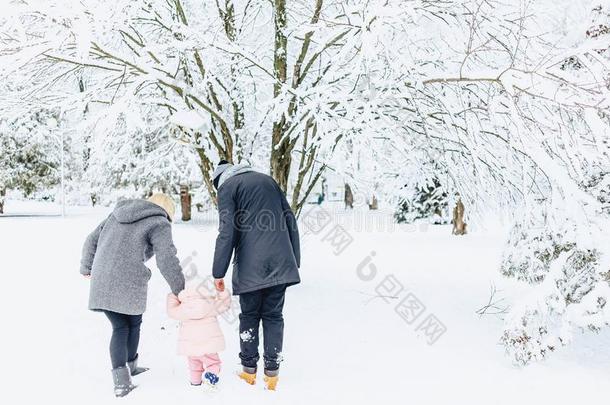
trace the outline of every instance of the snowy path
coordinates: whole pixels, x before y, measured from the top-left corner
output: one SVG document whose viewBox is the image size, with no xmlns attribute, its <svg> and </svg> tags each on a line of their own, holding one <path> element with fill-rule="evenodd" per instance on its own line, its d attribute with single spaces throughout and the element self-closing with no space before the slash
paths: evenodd
<svg viewBox="0 0 610 405">
<path fill-rule="evenodd" d="M 354 240 L 341 255 L 333 255 L 333 247 L 321 234 L 305 236 L 301 286 L 289 289 L 285 313 L 286 323 L 285 356 L 278 393 L 265 392 L 260 384 L 253 388 L 240 383 L 232 374 L 238 369 L 236 325 L 223 322 L 228 348 L 223 354 L 222 390 L 212 395 L 188 386 L 185 360 L 175 355 L 176 324 L 165 317 L 164 304 L 167 288 L 159 274 L 154 274 L 150 285 L 148 310 L 145 314 L 140 352 L 143 364 L 153 369 L 136 380 L 140 387 L 123 401 L 127 403 L 233 404 L 244 400 L 249 404 L 288 403 L 292 404 L 335 403 L 491 404 L 540 403 L 568 404 L 608 397 L 610 368 L 609 334 L 579 338 L 577 348 L 564 349 L 548 361 L 522 369 L 512 367 L 497 344 L 502 322 L 494 317 L 479 318 L 474 312 L 486 302 L 492 280 L 509 300 L 520 288 L 498 275 L 497 268 L 502 241 L 500 236 L 481 232 L 459 238 L 451 237 L 447 227 L 391 232 L 361 232 L 345 226 Z M 88 284 L 77 272 L 83 238 L 104 215 L 104 210 L 85 211 L 66 218 L 0 218 L 0 244 L 6 301 L 2 350 L 8 372 L 15 378 L 10 387 L 46 402 L 62 394 L 70 403 L 105 404 L 112 400 L 107 348 L 109 327 L 104 316 L 86 311 Z M 176 224 L 174 232 L 181 259 L 198 252 L 193 261 L 202 274 L 209 273 L 216 227 L 199 223 L 195 225 Z M 410 292 L 426 306 L 424 314 L 410 326 L 393 309 Z M 425 334 L 416 331 L 417 324 L 432 313 L 448 328 L 434 345 L 428 345 Z M 388 275 L 393 275 L 405 286 L 398 299 L 373 298 L 376 286 Z M 371 274 L 370 263 L 378 271 L 374 280 L 366 282 L 357 274 Z M 5 404 L 13 390 L 2 390 Z"/>
</svg>

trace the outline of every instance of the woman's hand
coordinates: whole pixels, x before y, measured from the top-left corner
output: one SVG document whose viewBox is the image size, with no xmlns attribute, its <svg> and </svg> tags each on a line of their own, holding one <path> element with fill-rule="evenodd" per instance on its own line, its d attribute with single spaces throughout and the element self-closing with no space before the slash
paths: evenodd
<svg viewBox="0 0 610 405">
<path fill-rule="evenodd" d="M 224 292 L 225 288 L 225 286 L 224 279 L 215 279 L 214 282 L 215 287 L 218 292 Z"/>
</svg>

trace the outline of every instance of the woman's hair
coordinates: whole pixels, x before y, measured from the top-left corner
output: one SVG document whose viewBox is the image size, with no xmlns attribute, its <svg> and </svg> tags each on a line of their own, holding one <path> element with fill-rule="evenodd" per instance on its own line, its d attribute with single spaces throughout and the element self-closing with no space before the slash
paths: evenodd
<svg viewBox="0 0 610 405">
<path fill-rule="evenodd" d="M 146 200 L 157 205 L 164 209 L 167 213 L 172 222 L 175 212 L 175 204 L 171 197 L 166 194 L 160 193 L 156 193 L 151 196 Z"/>
</svg>

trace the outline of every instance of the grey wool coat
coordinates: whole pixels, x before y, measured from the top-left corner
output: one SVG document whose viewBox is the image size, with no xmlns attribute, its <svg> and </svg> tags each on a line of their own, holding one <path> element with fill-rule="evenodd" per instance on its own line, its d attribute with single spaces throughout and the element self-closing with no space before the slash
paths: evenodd
<svg viewBox="0 0 610 405">
<path fill-rule="evenodd" d="M 281 189 L 271 177 L 244 167 L 234 166 L 224 172 L 221 176 L 218 189 L 219 233 L 216 242 L 213 267 L 213 277 L 224 279 L 233 254 L 233 271 L 232 278 L 233 294 L 237 295 L 282 284 L 293 285 L 300 282 L 299 270 L 300 264 L 300 243 L 296 219 Z"/>
<path fill-rule="evenodd" d="M 143 264 L 155 255 L 158 268 L 175 295 L 184 289 L 185 281 L 172 238 L 171 223 L 164 209 L 150 202 L 143 200 L 126 200 L 118 203 L 114 210 L 87 238 L 83 248 L 80 273 L 84 275 L 91 275 L 90 286 L 89 310 L 106 310 L 123 314 L 136 315 L 144 313 L 146 308 L 148 282 L 152 272 Z"/>
</svg>

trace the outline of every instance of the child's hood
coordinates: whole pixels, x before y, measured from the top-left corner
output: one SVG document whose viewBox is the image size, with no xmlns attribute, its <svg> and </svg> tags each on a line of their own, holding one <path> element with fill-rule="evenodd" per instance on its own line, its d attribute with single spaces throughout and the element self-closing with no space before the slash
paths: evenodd
<svg viewBox="0 0 610 405">
<path fill-rule="evenodd" d="M 147 217 L 157 216 L 168 217 L 164 209 L 146 200 L 124 200 L 118 202 L 112 214 L 118 222 L 125 224 L 135 223 Z"/>
<path fill-rule="evenodd" d="M 223 299 L 224 292 L 217 298 L 216 296 L 206 295 L 205 291 L 198 290 L 195 288 L 187 288 L 179 293 L 178 297 L 182 307 L 186 315 L 193 320 L 217 316 L 217 309 L 218 299 Z"/>
</svg>

